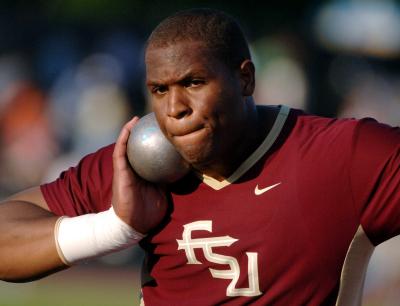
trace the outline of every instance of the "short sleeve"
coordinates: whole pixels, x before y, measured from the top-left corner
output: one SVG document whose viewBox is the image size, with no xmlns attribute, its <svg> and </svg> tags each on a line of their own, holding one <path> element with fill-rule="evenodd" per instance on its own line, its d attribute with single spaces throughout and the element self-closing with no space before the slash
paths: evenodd
<svg viewBox="0 0 400 306">
<path fill-rule="evenodd" d="M 400 128 L 381 124 L 372 119 L 364 119 L 359 121 L 358 125 L 355 130 L 354 135 L 350 170 L 353 199 L 360 214 L 361 224 L 364 230 L 374 246 L 399 234 L 400 234 Z"/>
<path fill-rule="evenodd" d="M 57 215 L 75 216 L 90 213 L 94 213 L 106 210 L 111 206 L 113 166 L 112 165 L 112 156 L 114 145 L 110 145 L 84 157 L 76 167 L 72 167 L 65 171 L 54 181 L 40 186 L 43 195 L 51 211 Z"/>
</svg>

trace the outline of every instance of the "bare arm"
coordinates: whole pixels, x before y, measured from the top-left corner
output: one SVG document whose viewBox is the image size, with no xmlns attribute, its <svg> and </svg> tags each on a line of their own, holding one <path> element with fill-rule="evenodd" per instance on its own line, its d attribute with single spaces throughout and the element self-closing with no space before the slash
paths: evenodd
<svg viewBox="0 0 400 306">
<path fill-rule="evenodd" d="M 57 252 L 54 236 L 54 227 L 55 223 L 58 218 L 51 213 L 43 196 L 39 187 L 35 187 L 17 194 L 7 199 L 0 204 L 0 279 L 12 282 L 23 282 L 35 280 L 60 270 L 67 268 L 60 259 Z"/>
<path fill-rule="evenodd" d="M 35 187 L 24 191 L 11 197 L 0 204 L 0 280 L 19 282 L 34 280 L 68 267 L 60 259 L 58 254 L 54 236 L 54 228 L 58 218 L 51 213 L 39 187 Z M 137 117 L 130 121 L 123 127 L 116 143 L 113 155 L 113 165 L 114 171 L 112 204 L 115 212 L 120 219 L 139 232 L 145 234 L 161 222 L 167 212 L 167 200 L 164 189 L 145 181 L 137 176 L 129 165 L 126 155 L 127 142 L 131 128 L 137 123 Z"/>
</svg>

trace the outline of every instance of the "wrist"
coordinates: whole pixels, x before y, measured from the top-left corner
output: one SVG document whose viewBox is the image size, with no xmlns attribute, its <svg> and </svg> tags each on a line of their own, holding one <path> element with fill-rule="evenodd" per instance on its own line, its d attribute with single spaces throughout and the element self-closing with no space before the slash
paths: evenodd
<svg viewBox="0 0 400 306">
<path fill-rule="evenodd" d="M 138 243 L 145 236 L 131 227 L 118 217 L 112 206 L 109 210 L 95 214 L 88 214 L 70 218 L 68 217 L 61 217 L 56 223 L 54 232 L 57 250 L 61 259 L 65 264 L 70 265 L 98 257 L 127 248 Z"/>
</svg>

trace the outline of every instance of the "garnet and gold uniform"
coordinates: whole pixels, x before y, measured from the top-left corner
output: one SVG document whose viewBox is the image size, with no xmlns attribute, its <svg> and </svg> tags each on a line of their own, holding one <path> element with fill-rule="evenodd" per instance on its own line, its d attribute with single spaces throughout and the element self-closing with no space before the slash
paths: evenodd
<svg viewBox="0 0 400 306">
<path fill-rule="evenodd" d="M 180 181 L 169 186 L 170 210 L 165 220 L 140 243 L 147 254 L 142 282 L 143 301 L 147 305 L 241 305 L 250 304 L 258 305 L 360 305 L 364 277 L 369 258 L 376 245 L 400 233 L 400 129 L 381 124 L 372 119 L 333 119 L 314 116 L 282 106 L 272 129 L 258 149 L 226 180 L 221 182 L 197 173 L 191 173 Z M 112 188 L 112 158 L 113 144 L 83 158 L 77 166 L 66 171 L 54 182 L 40 186 L 51 210 L 56 214 L 73 216 L 106 210 L 110 207 Z"/>
</svg>

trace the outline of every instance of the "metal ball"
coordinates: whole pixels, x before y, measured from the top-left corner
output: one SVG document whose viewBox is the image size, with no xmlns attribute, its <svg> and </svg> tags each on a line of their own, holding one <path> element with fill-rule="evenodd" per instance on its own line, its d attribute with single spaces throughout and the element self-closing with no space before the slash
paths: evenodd
<svg viewBox="0 0 400 306">
<path fill-rule="evenodd" d="M 128 159 L 135 172 L 145 180 L 156 183 L 171 183 L 180 179 L 189 171 L 189 166 L 184 160 L 174 147 L 163 134 L 158 125 L 154 113 L 149 113 L 141 118 L 137 124 L 133 128 L 129 137 L 127 145 L 127 153 Z"/>
</svg>

